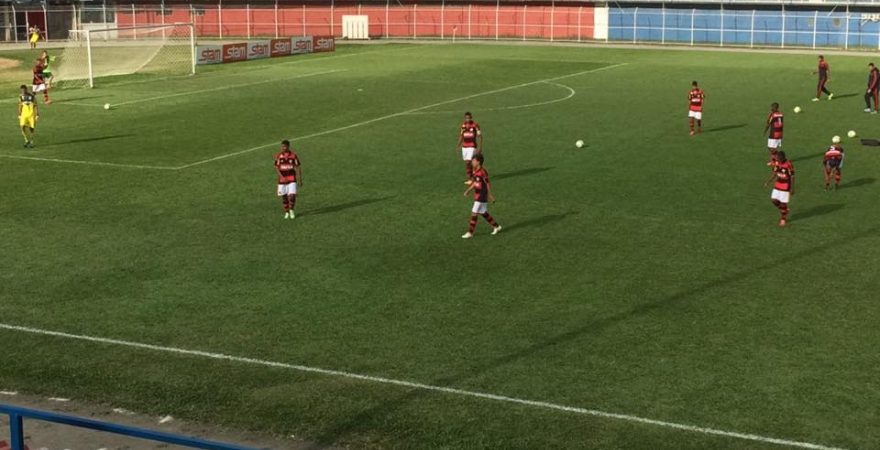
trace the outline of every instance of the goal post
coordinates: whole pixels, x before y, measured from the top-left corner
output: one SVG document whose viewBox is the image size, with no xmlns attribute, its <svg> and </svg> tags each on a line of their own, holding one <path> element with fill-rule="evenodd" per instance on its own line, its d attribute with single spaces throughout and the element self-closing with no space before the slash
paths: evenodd
<svg viewBox="0 0 880 450">
<path fill-rule="evenodd" d="M 170 75 L 194 74 L 196 69 L 195 40 L 194 23 L 175 23 L 172 24 L 77 30 L 71 30 L 67 41 L 53 69 L 55 83 L 63 87 L 94 87 L 97 80 L 106 77 L 153 74 Z"/>
</svg>

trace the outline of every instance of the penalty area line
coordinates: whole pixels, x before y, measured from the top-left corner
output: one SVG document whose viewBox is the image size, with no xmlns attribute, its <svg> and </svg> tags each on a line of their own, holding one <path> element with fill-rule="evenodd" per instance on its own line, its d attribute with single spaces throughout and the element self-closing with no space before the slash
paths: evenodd
<svg viewBox="0 0 880 450">
<path fill-rule="evenodd" d="M 513 85 L 434 103 L 399 112 L 386 115 L 344 126 L 297 137 L 289 138 L 292 142 L 336 133 L 390 119 L 415 113 L 440 106 L 459 102 L 487 95 L 504 92 L 525 87 L 543 83 L 552 83 L 556 81 L 624 66 L 629 63 L 620 63 L 554 77 Z M 274 142 L 198 161 L 177 167 L 176 169 L 184 169 L 224 159 L 248 153 L 276 145 L 278 142 Z"/>
<path fill-rule="evenodd" d="M 53 337 L 181 355 L 296 371 L 357 380 L 377 384 L 390 385 L 412 389 L 443 393 L 457 396 L 475 398 L 601 418 L 656 426 L 694 433 L 769 444 L 815 450 L 842 450 L 844 449 L 814 443 L 784 439 L 753 434 L 658 420 L 631 415 L 518 398 L 495 394 L 426 384 L 417 382 L 366 375 L 343 371 L 236 356 L 212 352 L 156 345 L 123 340 L 75 334 L 29 327 L 0 323 L 0 329 Z"/>
</svg>

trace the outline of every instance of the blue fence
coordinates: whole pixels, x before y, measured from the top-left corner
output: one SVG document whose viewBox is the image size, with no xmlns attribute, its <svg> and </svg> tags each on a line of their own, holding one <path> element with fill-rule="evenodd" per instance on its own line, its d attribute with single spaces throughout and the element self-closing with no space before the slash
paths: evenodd
<svg viewBox="0 0 880 450">
<path fill-rule="evenodd" d="M 723 5 L 701 5 L 694 7 L 633 6 L 609 5 L 609 39 L 617 41 L 752 46 L 787 47 L 880 49 L 880 14 L 867 12 L 853 12 L 840 8 L 832 10 L 787 10 L 782 7 L 775 9 L 725 9 Z"/>
<path fill-rule="evenodd" d="M 11 448 L 13 450 L 24 450 L 24 440 L 23 423 L 25 418 L 50 422 L 144 439 L 188 447 L 211 450 L 255 450 L 251 448 L 215 442 L 155 431 L 88 419 L 42 411 L 4 405 L 0 405 L 0 413 L 9 416 Z"/>
</svg>

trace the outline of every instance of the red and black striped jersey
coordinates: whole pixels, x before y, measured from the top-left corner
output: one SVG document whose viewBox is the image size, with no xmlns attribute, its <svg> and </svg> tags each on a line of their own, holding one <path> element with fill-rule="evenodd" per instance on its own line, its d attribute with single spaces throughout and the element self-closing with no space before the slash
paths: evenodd
<svg viewBox="0 0 880 450">
<path fill-rule="evenodd" d="M 690 111 L 694 111 L 698 112 L 702 110 L 703 102 L 705 95 L 703 90 L 698 88 L 694 88 L 688 93 Z"/>
<path fill-rule="evenodd" d="M 461 124 L 460 131 L 460 135 L 462 143 L 462 147 L 469 147 L 476 148 L 477 144 L 477 137 L 481 135 L 481 130 L 479 124 L 473 121 L 466 121 Z"/>
<path fill-rule="evenodd" d="M 824 155 L 823 162 L 835 161 L 841 161 L 844 155 L 844 151 L 842 147 L 836 144 L 829 146 Z"/>
<path fill-rule="evenodd" d="M 783 163 L 776 163 L 773 168 L 776 178 L 774 186 L 775 189 L 781 191 L 790 191 L 791 189 L 792 181 L 795 173 L 793 165 L 790 160 Z"/>
<path fill-rule="evenodd" d="M 485 203 L 488 202 L 488 196 L 490 188 L 490 182 L 488 172 L 482 167 L 472 173 L 472 177 L 474 189 L 474 201 Z"/>
<path fill-rule="evenodd" d="M 768 116 L 767 122 L 769 126 L 769 138 L 774 139 L 782 139 L 783 135 L 783 113 L 778 111 L 773 111 Z"/>
<path fill-rule="evenodd" d="M 827 78 L 827 73 L 829 69 L 829 64 L 824 60 L 823 60 L 818 63 L 818 73 L 820 78 Z"/>
<path fill-rule="evenodd" d="M 289 151 L 279 153 L 275 157 L 275 166 L 279 174 L 278 184 L 287 184 L 296 182 L 296 173 L 295 168 L 301 165 L 296 153 Z"/>
<path fill-rule="evenodd" d="M 44 84 L 44 77 L 43 73 L 44 67 L 41 63 L 33 67 L 33 85 L 37 85 Z"/>
</svg>

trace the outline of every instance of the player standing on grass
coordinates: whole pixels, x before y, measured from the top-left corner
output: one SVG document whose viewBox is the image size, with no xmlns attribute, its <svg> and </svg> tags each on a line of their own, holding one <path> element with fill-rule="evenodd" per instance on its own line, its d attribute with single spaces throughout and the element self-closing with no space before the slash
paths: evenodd
<svg viewBox="0 0 880 450">
<path fill-rule="evenodd" d="M 275 167 L 279 177 L 277 191 L 277 196 L 282 197 L 285 214 L 284 219 L 295 219 L 294 209 L 298 191 L 298 185 L 302 186 L 303 182 L 301 165 L 297 155 L 290 148 L 290 143 L 287 139 L 281 142 L 281 152 L 275 156 Z"/>
<path fill-rule="evenodd" d="M 823 159 L 824 173 L 825 189 L 826 191 L 830 190 L 830 182 L 833 174 L 835 181 L 834 189 L 836 190 L 840 188 L 841 172 L 844 156 L 844 149 L 838 144 L 832 144 L 826 151 Z"/>
<path fill-rule="evenodd" d="M 775 160 L 778 149 L 782 146 L 783 130 L 783 113 L 779 109 L 779 104 L 775 102 L 771 104 L 771 109 L 763 132 L 768 133 L 768 149 L 771 159 L 767 164 L 772 166 Z"/>
<path fill-rule="evenodd" d="M 461 125 L 459 134 L 458 145 L 461 149 L 461 154 L 462 158 L 465 162 L 465 166 L 467 178 L 466 183 L 472 180 L 472 166 L 471 161 L 474 156 L 482 152 L 482 148 L 483 138 L 479 124 L 474 121 L 471 112 L 466 112 L 464 116 L 464 120 Z"/>
<path fill-rule="evenodd" d="M 51 101 L 49 97 L 48 87 L 45 82 L 44 71 L 45 65 L 44 67 L 40 59 L 35 61 L 35 65 L 33 68 L 33 92 L 35 95 L 39 92 L 43 92 L 44 102 L 46 104 L 51 104 Z"/>
<path fill-rule="evenodd" d="M 705 96 L 704 91 L 698 87 L 698 81 L 692 81 L 692 88 L 688 94 L 689 104 L 689 111 L 688 115 L 689 119 L 690 134 L 692 137 L 695 133 L 695 121 L 696 123 L 696 133 L 702 133 L 702 109 Z"/>
<path fill-rule="evenodd" d="M 18 106 L 18 110 L 19 124 L 25 141 L 24 148 L 33 148 L 33 144 L 36 122 L 39 117 L 39 113 L 34 94 L 28 91 L 27 85 L 20 85 L 21 91 Z"/>
<path fill-rule="evenodd" d="M 37 26 L 32 26 L 29 30 L 29 43 L 31 49 L 35 49 L 38 42 L 41 36 L 41 29 Z"/>
<path fill-rule="evenodd" d="M 866 93 L 864 96 L 866 107 L 864 111 L 869 113 L 876 114 L 878 110 L 880 102 L 880 95 L 878 95 L 878 90 L 880 90 L 880 70 L 872 63 L 868 63 L 869 73 Z M 874 102 L 874 109 L 871 108 L 871 98 Z"/>
<path fill-rule="evenodd" d="M 819 101 L 822 93 L 828 94 L 828 100 L 833 99 L 833 94 L 826 88 L 826 84 L 830 79 L 830 68 L 823 55 L 818 55 L 818 66 L 817 71 L 813 71 L 813 75 L 818 73 L 819 78 L 817 87 L 816 96 L 812 101 Z"/>
<path fill-rule="evenodd" d="M 461 237 L 465 239 L 472 239 L 478 220 L 478 216 L 482 216 L 493 229 L 491 234 L 494 235 L 501 231 L 502 227 L 496 223 L 494 219 L 488 212 L 488 202 L 494 203 L 495 199 L 491 189 L 488 173 L 482 165 L 484 160 L 483 153 L 477 153 L 470 162 L 472 166 L 472 174 L 468 189 L 463 193 L 466 197 L 473 189 L 474 193 L 474 201 L 468 231 Z"/>
<path fill-rule="evenodd" d="M 780 217 L 779 226 L 782 227 L 786 226 L 789 209 L 788 205 L 790 200 L 790 196 L 794 194 L 794 177 L 795 173 L 792 162 L 787 159 L 785 153 L 781 150 L 776 153 L 776 159 L 771 177 L 765 184 L 766 187 L 770 182 L 774 182 L 774 187 L 771 193 L 771 202 L 780 210 Z"/>
</svg>

